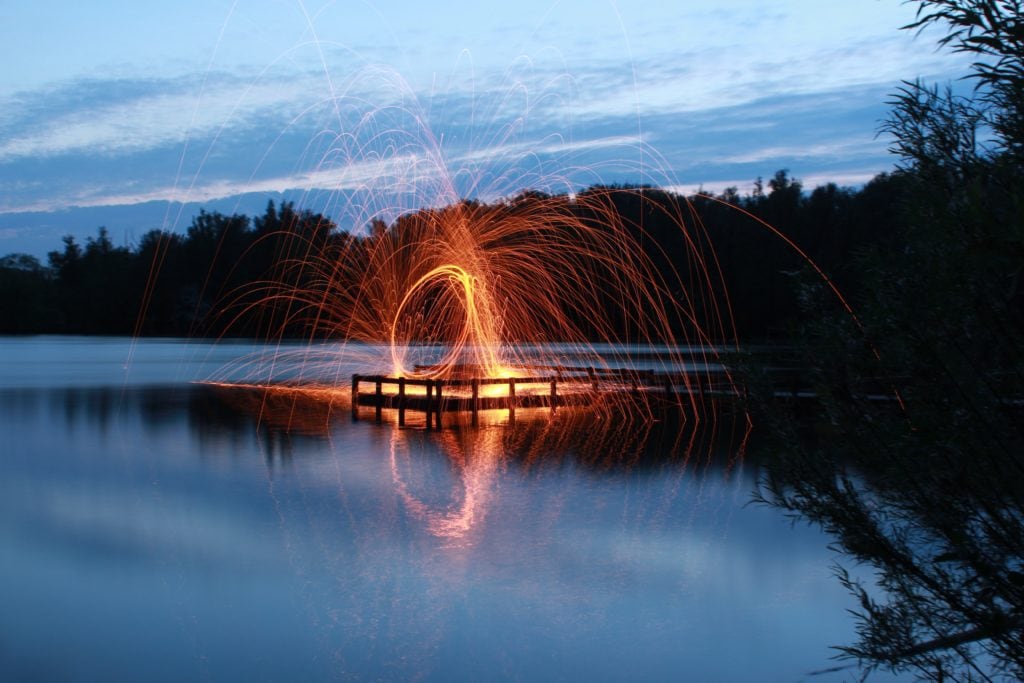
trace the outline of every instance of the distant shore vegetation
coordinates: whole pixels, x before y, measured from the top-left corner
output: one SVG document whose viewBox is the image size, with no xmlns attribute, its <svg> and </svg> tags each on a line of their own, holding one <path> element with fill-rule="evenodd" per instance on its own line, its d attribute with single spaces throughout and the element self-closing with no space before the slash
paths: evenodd
<svg viewBox="0 0 1024 683">
<path fill-rule="evenodd" d="M 77 334 L 211 337 L 223 336 L 329 338 L 330 331 L 314 329 L 306 319 L 291 319 L 269 300 L 262 301 L 266 283 L 304 276 L 293 272 L 295 262 L 311 254 L 322 262 L 345 249 L 347 261 L 360 241 L 369 244 L 382 231 L 408 229 L 422 212 L 414 212 L 389 225 L 375 223 L 356 233 L 340 230 L 329 217 L 270 201 L 263 215 L 251 216 L 200 211 L 184 233 L 153 230 L 130 246 L 115 245 L 104 227 L 82 243 L 68 235 L 44 262 L 31 255 L 14 253 L 0 258 L 0 334 Z M 679 268 L 689 253 L 686 231 L 700 229 L 706 237 L 704 258 L 715 259 L 722 276 L 716 298 L 729 301 L 735 334 L 741 339 L 769 339 L 781 337 L 801 312 L 793 281 L 808 262 L 756 220 L 761 219 L 784 233 L 844 290 L 854 292 L 861 286 L 855 266 L 857 253 L 886 244 L 897 249 L 900 206 L 909 199 L 904 173 L 881 174 L 860 189 L 824 185 L 808 191 L 784 169 L 764 183 L 758 178 L 751 194 L 741 195 L 732 187 L 719 194 L 699 193 L 685 197 L 654 188 L 622 185 L 594 186 L 574 196 L 551 197 L 531 190 L 491 206 L 464 200 L 486 210 L 527 211 L 531 202 L 564 201 L 568 206 L 590 193 L 603 193 L 626 225 L 634 227 L 649 259 L 663 272 Z M 690 216 L 684 227 L 667 217 L 676 215 Z"/>
</svg>

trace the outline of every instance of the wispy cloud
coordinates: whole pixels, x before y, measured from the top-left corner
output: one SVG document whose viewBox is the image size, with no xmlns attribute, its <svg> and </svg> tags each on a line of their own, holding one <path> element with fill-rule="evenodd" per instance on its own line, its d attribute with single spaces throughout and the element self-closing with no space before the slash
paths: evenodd
<svg viewBox="0 0 1024 683">
<path fill-rule="evenodd" d="M 379 193 L 383 201 L 392 201 L 395 196 L 415 193 L 414 201 L 428 203 L 442 199 L 441 195 L 465 189 L 464 184 L 457 185 L 456 180 L 468 170 L 483 166 L 500 166 L 511 170 L 504 185 L 493 183 L 486 188 L 477 187 L 478 192 L 491 198 L 511 194 L 528 185 L 525 179 L 554 185 L 565 179 L 552 172 L 546 176 L 536 168 L 547 165 L 564 171 L 565 165 L 545 163 L 545 159 L 626 147 L 637 144 L 637 138 L 628 136 L 577 141 L 549 140 L 539 144 L 520 142 L 509 145 L 475 149 L 456 155 L 433 155 L 424 150 L 420 153 L 368 158 L 337 163 L 327 160 L 313 168 L 280 175 L 210 178 L 194 183 L 185 182 L 153 187 L 124 188 L 121 192 L 103 186 L 81 185 L 75 193 L 62 196 L 64 204 L 82 207 L 119 206 L 162 200 L 185 203 L 208 201 L 245 193 L 279 193 L 298 190 L 359 191 Z M 0 208 L 0 213 L 43 211 L 54 208 L 51 199 Z M 443 196 L 445 201 L 454 201 L 459 196 Z M 468 176 L 478 182 L 484 175 L 472 175 Z M 529 157 L 531 164 L 522 163 Z"/>
<path fill-rule="evenodd" d="M 201 92 L 194 80 L 170 79 L 148 81 L 99 81 L 92 79 L 77 84 L 68 84 L 53 92 L 16 96 L 0 104 L 9 109 L 23 108 L 24 114 L 3 121 L 0 163 L 20 158 L 37 158 L 84 152 L 103 155 L 123 155 L 171 144 L 182 145 L 189 136 L 207 136 L 219 130 L 246 126 L 272 118 L 278 121 L 296 113 L 310 98 L 301 79 L 250 81 L 213 74 Z"/>
<path fill-rule="evenodd" d="M 625 16 L 628 50 L 587 49 L 586 38 L 608 40 L 620 28 L 606 22 L 602 34 L 584 17 L 570 41 L 563 23 L 554 30 L 527 20 L 513 26 L 492 20 L 492 29 L 521 37 L 537 26 L 527 45 L 548 44 L 497 69 L 490 59 L 478 67 L 471 58 L 428 80 L 418 71 L 407 81 L 393 68 L 352 59 L 352 51 L 326 44 L 313 45 L 325 60 L 320 66 L 292 57 L 304 43 L 287 46 L 259 68 L 210 69 L 149 78 L 80 78 L 0 98 L 0 212 L 121 204 L 159 199 L 179 201 L 209 200 L 239 192 L 281 191 L 298 188 L 349 189 L 370 186 L 422 188 L 426 183 L 449 184 L 452 191 L 495 194 L 517 184 L 619 181 L 719 183 L 731 178 L 750 178 L 787 165 L 809 177 L 848 179 L 886 168 L 884 142 L 873 138 L 885 94 L 899 78 L 951 73 L 958 61 L 913 44 L 901 34 L 875 34 L 855 42 L 829 43 L 830 26 L 812 41 L 791 39 L 800 15 L 788 6 L 768 12 L 734 11 L 724 22 L 737 30 L 701 41 L 707 26 L 723 26 L 713 7 L 687 16 L 675 41 L 658 17 Z M 791 40 L 786 50 L 765 48 L 773 41 Z"/>
</svg>

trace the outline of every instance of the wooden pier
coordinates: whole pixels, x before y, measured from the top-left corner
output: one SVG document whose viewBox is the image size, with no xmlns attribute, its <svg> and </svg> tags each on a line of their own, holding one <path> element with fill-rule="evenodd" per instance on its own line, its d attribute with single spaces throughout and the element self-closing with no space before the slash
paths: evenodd
<svg viewBox="0 0 1024 683">
<path fill-rule="evenodd" d="M 589 405 L 602 395 L 627 393 L 639 398 L 690 405 L 696 394 L 736 395 L 736 390 L 724 377 L 717 388 L 696 388 L 697 384 L 707 385 L 707 376 L 698 378 L 693 374 L 594 368 L 568 368 L 561 366 L 533 366 L 530 370 L 555 373 L 503 378 L 454 377 L 442 379 L 429 379 L 356 374 L 352 376 L 351 395 L 352 419 L 358 420 L 360 407 L 373 407 L 376 422 L 381 422 L 383 409 L 397 410 L 399 427 L 405 425 L 407 411 L 425 414 L 426 429 L 441 429 L 443 413 L 457 412 L 471 414 L 472 425 L 477 425 L 481 410 L 504 410 L 514 422 L 516 410 L 522 408 L 549 408 L 553 413 L 561 406 Z M 485 391 L 485 387 L 504 387 L 501 389 Z"/>
</svg>

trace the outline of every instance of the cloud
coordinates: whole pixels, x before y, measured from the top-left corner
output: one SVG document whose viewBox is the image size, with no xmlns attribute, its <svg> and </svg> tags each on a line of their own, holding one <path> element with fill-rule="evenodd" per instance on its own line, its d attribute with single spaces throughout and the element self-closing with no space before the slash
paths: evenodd
<svg viewBox="0 0 1024 683">
<path fill-rule="evenodd" d="M 563 185 L 592 182 L 653 182 L 667 185 L 763 175 L 783 166 L 825 177 L 850 178 L 889 166 L 883 141 L 873 138 L 886 95 L 900 77 L 951 71 L 957 60 L 912 47 L 903 34 L 867 38 L 853 44 L 797 43 L 790 51 L 759 54 L 764 44 L 742 44 L 743 30 L 698 49 L 664 43 L 664 26 L 651 22 L 634 33 L 635 57 L 601 50 L 583 62 L 579 46 L 567 44 L 564 52 L 543 49 L 518 59 L 503 69 L 477 68 L 470 62 L 452 69 L 443 80 L 408 82 L 394 68 L 342 61 L 351 52 L 322 45 L 327 66 L 315 69 L 290 61 L 291 47 L 263 67 L 152 78 L 84 79 L 8 96 L 0 104 L 0 211 L 50 210 L 72 205 L 95 206 L 161 199 L 203 200 L 243 191 L 280 191 L 296 188 L 406 187 L 420 193 L 425 185 L 448 182 L 455 191 L 491 195 L 518 189 L 513 184 Z M 735 21 L 757 24 L 759 35 L 794 18 L 756 13 L 739 15 Z"/>
<path fill-rule="evenodd" d="M 471 149 L 462 153 L 430 154 L 428 150 L 393 156 L 371 156 L 361 159 L 346 159 L 342 162 L 324 161 L 311 168 L 285 174 L 256 177 L 225 177 L 200 179 L 196 182 L 148 187 L 126 187 L 120 192 L 101 186 L 81 185 L 74 194 L 65 195 L 64 202 L 78 207 L 119 206 L 161 200 L 177 202 L 203 202 L 245 193 L 278 193 L 297 190 L 324 190 L 336 192 L 359 190 L 378 193 L 383 199 L 405 194 L 416 195 L 414 202 L 434 203 L 440 199 L 452 202 L 460 197 L 445 189 L 460 176 L 468 174 L 478 192 L 493 197 L 514 193 L 528 184 L 523 179 L 539 182 L 546 180 L 536 168 L 545 166 L 544 160 L 575 154 L 592 153 L 636 144 L 636 137 L 624 136 L 576 141 L 552 139 L 537 144 L 522 142 L 501 146 Z M 504 185 L 479 186 L 484 174 L 472 170 L 481 167 L 501 167 L 508 171 Z M 2 207 L 0 213 L 43 211 L 53 207 L 47 199 L 36 203 Z M 552 174 L 546 179 L 549 185 L 561 179 Z M 521 172 L 524 167 L 533 171 Z"/>
<path fill-rule="evenodd" d="M 564 61 L 543 51 L 532 57 L 524 56 L 503 69 L 475 70 L 471 64 L 451 72 L 443 82 L 409 84 L 393 68 L 352 64 L 328 51 L 337 62 L 319 70 L 291 67 L 289 50 L 260 70 L 216 71 L 157 79 L 85 79 L 34 92 L 14 94 L 0 103 L 0 161 L 81 151 L 104 155 L 123 154 L 249 128 L 257 124 L 278 132 L 302 118 L 338 105 L 345 109 L 356 106 L 369 111 L 401 103 L 422 108 L 442 128 L 448 121 L 502 119 L 526 116 L 565 123 L 618 116 L 642 117 L 671 112 L 682 114 L 745 104 L 778 94 L 805 94 L 881 84 L 890 87 L 902 77 L 951 72 L 962 59 L 920 50 L 898 35 L 871 38 L 840 46 L 798 45 L 784 54 L 758 54 L 754 45 L 714 43 L 701 49 L 644 50 L 631 62 L 616 54 Z"/>
<path fill-rule="evenodd" d="M 243 127 L 268 118 L 281 119 L 295 114 L 308 98 L 301 79 L 250 81 L 216 74 L 208 78 L 202 91 L 194 79 L 181 78 L 145 81 L 98 81 L 93 79 L 64 85 L 53 91 L 16 96 L 0 105 L 24 111 L 20 116 L 7 118 L 1 128 L 0 163 L 22 158 L 48 157 L 83 152 L 101 155 L 124 155 L 169 144 L 183 144 L 189 136 L 205 136 L 230 127 Z"/>
</svg>

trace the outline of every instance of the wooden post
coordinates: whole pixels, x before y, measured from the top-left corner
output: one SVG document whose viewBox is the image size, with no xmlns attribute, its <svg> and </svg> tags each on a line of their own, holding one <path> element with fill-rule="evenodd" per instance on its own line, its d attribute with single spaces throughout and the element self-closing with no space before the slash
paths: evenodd
<svg viewBox="0 0 1024 683">
<path fill-rule="evenodd" d="M 435 425 L 437 430 L 442 430 L 442 412 L 443 408 L 442 403 L 442 380 L 439 379 L 435 381 L 436 383 L 436 387 L 435 394 L 437 410 Z"/>
<path fill-rule="evenodd" d="M 479 397 L 479 379 L 474 377 L 471 381 L 472 394 L 471 403 L 472 423 L 473 427 L 478 425 Z"/>
<path fill-rule="evenodd" d="M 556 411 L 557 396 L 557 379 L 552 379 L 550 383 L 550 406 L 552 414 Z"/>
<path fill-rule="evenodd" d="M 509 418 L 510 422 L 514 422 L 515 418 L 516 400 L 515 381 L 515 377 L 509 377 L 509 383 L 508 402 Z"/>
<path fill-rule="evenodd" d="M 351 414 L 353 422 L 358 420 L 358 389 L 360 381 L 360 375 L 354 373 L 352 376 L 351 401 Z"/>
<path fill-rule="evenodd" d="M 405 378 L 404 377 L 399 377 L 398 384 L 398 423 L 400 427 L 405 427 L 405 421 L 406 400 L 405 385 Z"/>
<path fill-rule="evenodd" d="M 378 376 L 375 385 L 375 418 L 377 423 L 382 423 L 382 405 L 383 401 L 382 392 L 382 382 L 380 376 Z"/>
<path fill-rule="evenodd" d="M 588 375 L 592 382 L 592 388 L 595 393 L 598 389 L 598 384 L 596 376 L 595 368 L 591 367 L 587 368 Z"/>
<path fill-rule="evenodd" d="M 426 419 L 426 430 L 432 430 L 433 411 L 432 404 L 433 384 L 432 380 L 426 380 L 426 399 L 425 403 Z"/>
</svg>

